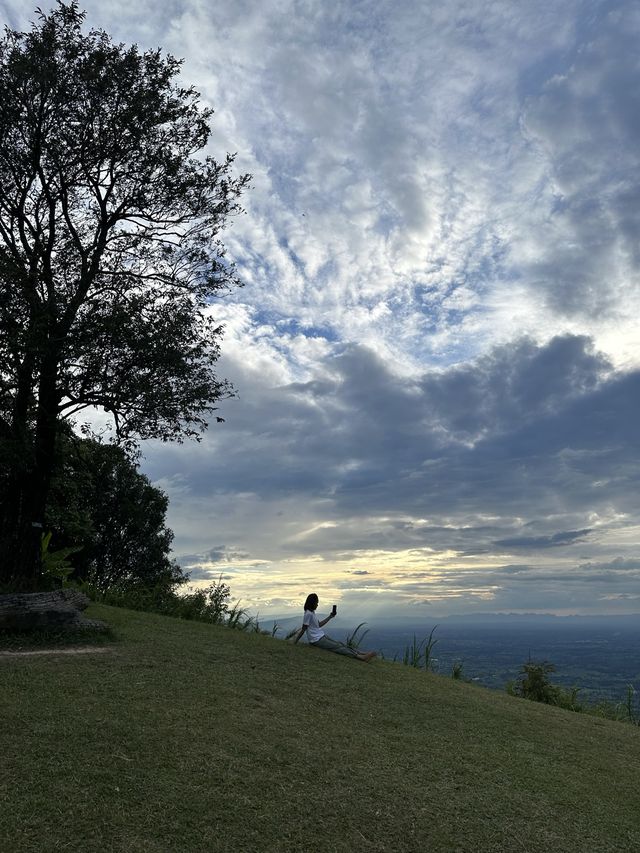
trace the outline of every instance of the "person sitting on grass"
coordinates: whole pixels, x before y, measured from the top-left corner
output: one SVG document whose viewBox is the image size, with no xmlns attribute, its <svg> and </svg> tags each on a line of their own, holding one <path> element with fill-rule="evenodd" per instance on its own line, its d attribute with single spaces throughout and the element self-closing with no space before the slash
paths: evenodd
<svg viewBox="0 0 640 853">
<path fill-rule="evenodd" d="M 368 662 L 377 655 L 375 651 L 364 652 L 332 639 L 326 635 L 322 628 L 329 621 L 336 616 L 336 606 L 334 605 L 331 614 L 320 622 L 315 612 L 319 602 L 317 594 L 309 594 L 305 602 L 303 624 L 295 636 L 294 643 L 298 641 L 306 631 L 309 645 Z"/>
</svg>

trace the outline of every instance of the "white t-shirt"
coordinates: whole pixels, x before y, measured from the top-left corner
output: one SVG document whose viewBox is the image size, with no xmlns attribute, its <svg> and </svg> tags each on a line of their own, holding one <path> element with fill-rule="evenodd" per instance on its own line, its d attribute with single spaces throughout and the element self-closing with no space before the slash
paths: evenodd
<svg viewBox="0 0 640 853">
<path fill-rule="evenodd" d="M 320 628 L 318 619 L 316 614 L 314 611 L 306 610 L 304 612 L 303 625 L 307 626 L 306 634 L 309 642 L 312 643 L 316 642 L 325 635 L 324 631 Z"/>
</svg>

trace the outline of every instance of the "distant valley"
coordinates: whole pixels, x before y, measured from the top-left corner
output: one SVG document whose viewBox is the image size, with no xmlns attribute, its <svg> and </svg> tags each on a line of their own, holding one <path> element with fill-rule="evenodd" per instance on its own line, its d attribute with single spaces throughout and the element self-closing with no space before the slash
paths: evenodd
<svg viewBox="0 0 640 853">
<path fill-rule="evenodd" d="M 516 678 L 523 663 L 530 659 L 537 661 L 547 660 L 557 666 L 551 680 L 565 687 L 579 686 L 581 697 L 593 701 L 604 699 L 615 702 L 623 700 L 629 683 L 640 692 L 640 616 L 604 617 L 563 617 L 528 615 L 489 615 L 450 617 L 417 621 L 370 620 L 362 630 L 368 631 L 362 642 L 363 647 L 377 649 L 387 659 L 401 661 L 406 647 L 412 644 L 415 636 L 420 643 L 437 624 L 434 637 L 438 641 L 432 651 L 434 671 L 450 676 L 454 663 L 462 663 L 462 677 L 494 689 L 504 689 L 508 681 Z M 337 639 L 344 640 L 350 626 L 336 623 L 327 631 Z M 294 626 L 298 620 L 288 619 L 279 621 L 283 628 L 280 633 Z"/>
</svg>

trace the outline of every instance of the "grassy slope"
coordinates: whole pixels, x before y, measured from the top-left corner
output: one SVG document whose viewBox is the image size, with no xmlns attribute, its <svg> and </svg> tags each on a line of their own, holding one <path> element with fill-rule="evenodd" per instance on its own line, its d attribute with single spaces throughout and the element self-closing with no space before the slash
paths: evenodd
<svg viewBox="0 0 640 853">
<path fill-rule="evenodd" d="M 277 851 L 517 851 L 627 851 L 640 849 L 640 795 L 637 784 L 640 755 L 640 729 L 535 704 L 389 663 L 363 664 L 313 649 L 219 628 L 93 605 L 89 613 L 112 624 L 116 640 L 111 651 L 97 655 L 0 658 L 0 851 L 25 851 Z"/>
</svg>

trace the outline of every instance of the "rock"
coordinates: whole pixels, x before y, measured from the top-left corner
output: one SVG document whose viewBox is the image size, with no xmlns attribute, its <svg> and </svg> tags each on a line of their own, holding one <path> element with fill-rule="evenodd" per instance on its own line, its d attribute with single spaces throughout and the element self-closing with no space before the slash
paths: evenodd
<svg viewBox="0 0 640 853">
<path fill-rule="evenodd" d="M 0 595 L 0 631 L 24 631 L 44 629 L 106 629 L 105 623 L 84 618 L 81 612 L 90 604 L 89 598 L 78 590 L 64 589 L 49 592 L 35 593 L 21 593 Z"/>
</svg>

